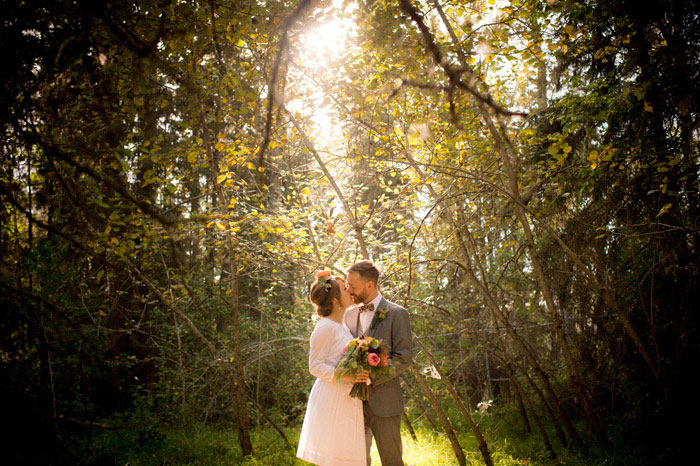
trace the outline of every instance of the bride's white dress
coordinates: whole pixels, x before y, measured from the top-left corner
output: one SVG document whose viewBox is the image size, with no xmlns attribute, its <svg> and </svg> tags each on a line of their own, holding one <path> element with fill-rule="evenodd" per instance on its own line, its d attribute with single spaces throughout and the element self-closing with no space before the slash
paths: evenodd
<svg viewBox="0 0 700 466">
<path fill-rule="evenodd" d="M 317 378 L 310 393 L 296 457 L 321 466 L 366 466 L 366 450 L 362 401 L 348 396 L 353 384 L 345 381 L 336 382 L 333 376 L 336 364 L 342 356 L 342 350 L 353 337 L 347 327 L 323 316 L 317 323 L 310 339 L 309 371 Z"/>
</svg>

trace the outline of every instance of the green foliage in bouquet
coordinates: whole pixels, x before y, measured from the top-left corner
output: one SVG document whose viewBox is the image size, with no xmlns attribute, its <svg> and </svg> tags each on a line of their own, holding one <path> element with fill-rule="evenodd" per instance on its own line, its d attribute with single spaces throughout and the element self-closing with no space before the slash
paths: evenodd
<svg viewBox="0 0 700 466">
<path fill-rule="evenodd" d="M 344 355 L 336 367 L 337 382 L 345 375 L 355 376 L 366 370 L 369 372 L 369 377 L 374 385 L 391 378 L 395 371 L 384 346 L 380 340 L 366 336 L 351 340 L 346 346 L 343 351 Z M 349 395 L 362 400 L 367 400 L 368 396 L 368 387 L 367 383 L 358 382 L 354 384 Z"/>
</svg>

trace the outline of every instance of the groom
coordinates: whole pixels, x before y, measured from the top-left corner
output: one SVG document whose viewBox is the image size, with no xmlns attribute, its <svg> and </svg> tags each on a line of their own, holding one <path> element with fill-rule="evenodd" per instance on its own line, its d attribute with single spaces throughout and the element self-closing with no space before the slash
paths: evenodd
<svg viewBox="0 0 700 466">
<path fill-rule="evenodd" d="M 383 298 L 378 289 L 379 272 L 376 266 L 369 260 L 363 260 L 349 267 L 346 272 L 346 286 L 356 306 L 350 308 L 345 312 L 344 320 L 354 337 L 365 335 L 381 340 L 384 345 L 396 371 L 390 379 L 374 381 L 369 387 L 368 401 L 363 401 L 367 450 L 367 465 L 370 466 L 370 451 L 373 435 L 377 444 L 382 466 L 403 466 L 400 425 L 403 408 L 402 392 L 398 376 L 407 368 L 412 356 L 412 334 L 407 311 L 402 307 Z"/>
</svg>

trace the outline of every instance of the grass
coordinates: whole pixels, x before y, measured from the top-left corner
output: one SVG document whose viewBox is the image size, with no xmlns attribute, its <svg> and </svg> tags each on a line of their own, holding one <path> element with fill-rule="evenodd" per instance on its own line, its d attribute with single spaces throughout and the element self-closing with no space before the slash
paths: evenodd
<svg viewBox="0 0 700 466">
<path fill-rule="evenodd" d="M 286 434 L 293 446 L 288 446 L 273 429 L 265 427 L 251 432 L 255 455 L 243 458 L 233 429 L 203 426 L 188 430 L 128 430 L 96 432 L 89 439 L 83 438 L 74 445 L 74 449 L 86 463 L 93 465 L 190 465 L 299 466 L 308 464 L 295 458 L 300 427 L 286 429 Z M 566 450 L 556 443 L 554 432 L 549 433 L 558 455 L 555 459 L 549 459 L 537 433 L 526 434 L 517 419 L 517 413 L 508 412 L 502 413 L 496 412 L 476 418 L 487 439 L 495 466 L 525 465 L 538 466 L 566 465 L 571 466 L 637 466 L 645 463 L 635 456 L 631 447 L 624 448 L 624 440 L 613 441 L 614 449 L 601 450 L 590 447 L 586 450 Z M 444 434 L 435 432 L 421 425 L 415 425 L 417 439 L 413 440 L 407 431 L 403 429 L 404 459 L 407 466 L 458 466 L 449 441 Z M 478 450 L 476 440 L 467 427 L 458 424 L 459 438 L 464 450 L 468 465 L 483 465 L 483 460 Z M 376 447 L 372 447 L 373 465 L 381 465 Z"/>
<path fill-rule="evenodd" d="M 294 454 L 274 430 L 268 429 L 255 430 L 250 433 L 255 453 L 252 457 L 243 458 L 234 429 L 216 428 L 205 426 L 187 430 L 169 430 L 148 433 L 126 430 L 101 432 L 92 436 L 89 443 L 82 439 L 84 445 L 80 450 L 82 459 L 92 465 L 205 465 L 281 465 L 291 465 L 304 464 L 294 459 Z M 295 431 L 287 431 L 288 436 Z"/>
</svg>

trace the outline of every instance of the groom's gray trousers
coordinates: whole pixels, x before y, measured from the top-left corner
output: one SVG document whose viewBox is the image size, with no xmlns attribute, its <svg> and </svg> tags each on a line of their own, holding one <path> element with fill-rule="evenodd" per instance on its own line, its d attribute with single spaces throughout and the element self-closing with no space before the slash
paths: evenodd
<svg viewBox="0 0 700 466">
<path fill-rule="evenodd" d="M 366 335 L 381 340 L 389 355 L 396 371 L 388 381 L 369 384 L 368 401 L 363 401 L 367 450 L 367 465 L 370 466 L 370 449 L 373 436 L 376 440 L 382 466 L 403 466 L 400 427 L 401 418 L 404 408 L 399 375 L 408 368 L 412 357 L 412 333 L 407 312 L 404 308 L 382 298 L 375 312 L 386 311 L 382 319 L 376 319 L 374 326 L 370 325 Z M 347 310 L 344 319 L 354 337 L 361 336 L 360 328 L 359 307 L 353 307 Z"/>
<path fill-rule="evenodd" d="M 373 435 L 377 443 L 377 447 L 380 457 L 382 466 L 404 466 L 402 459 L 402 444 L 400 432 L 401 415 L 385 417 L 380 417 L 375 415 L 367 401 L 363 401 L 367 459 L 367 465 L 370 466 L 371 462 L 370 453 Z"/>
</svg>

